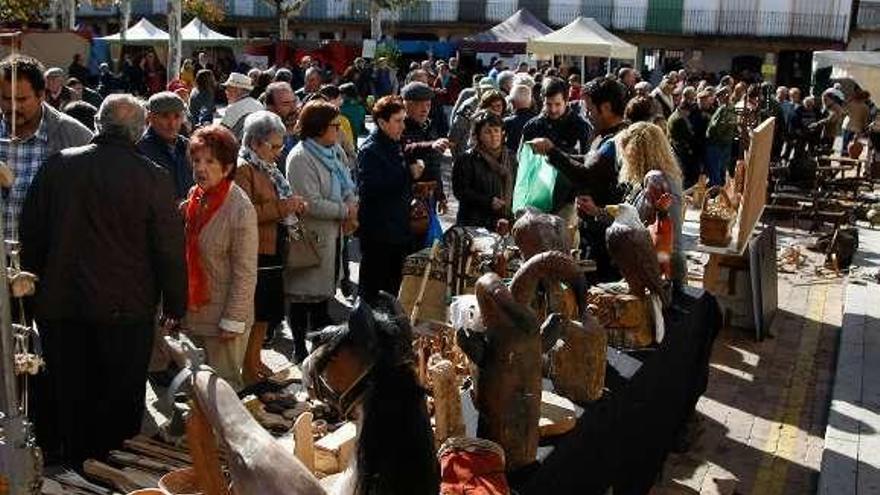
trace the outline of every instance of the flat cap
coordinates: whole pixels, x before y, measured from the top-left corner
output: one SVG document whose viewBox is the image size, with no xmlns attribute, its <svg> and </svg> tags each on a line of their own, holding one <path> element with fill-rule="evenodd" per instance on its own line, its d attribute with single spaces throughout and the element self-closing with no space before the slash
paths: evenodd
<svg viewBox="0 0 880 495">
<path fill-rule="evenodd" d="M 147 103 L 147 110 L 151 113 L 172 113 L 183 112 L 185 109 L 185 105 L 182 99 L 175 93 L 169 91 L 165 91 L 154 94 L 150 97 Z"/>
<path fill-rule="evenodd" d="M 434 96 L 434 92 L 432 88 L 426 84 L 418 81 L 414 81 L 404 86 L 401 91 L 401 95 L 404 100 L 417 101 L 422 101 L 431 100 Z"/>
<path fill-rule="evenodd" d="M 51 77 L 64 77 L 65 73 L 64 70 L 58 67 L 52 67 L 48 69 L 44 72 L 44 77 L 48 78 Z"/>
</svg>

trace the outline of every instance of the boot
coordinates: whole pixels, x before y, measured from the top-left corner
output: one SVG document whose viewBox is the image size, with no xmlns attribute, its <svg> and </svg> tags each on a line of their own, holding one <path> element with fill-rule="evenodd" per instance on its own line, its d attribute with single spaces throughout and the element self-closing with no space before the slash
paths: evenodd
<svg viewBox="0 0 880 495">
<path fill-rule="evenodd" d="M 289 323 L 293 340 L 294 348 L 293 362 L 297 364 L 301 363 L 307 356 L 306 344 L 305 341 L 308 330 L 309 314 L 309 305 L 300 303 L 291 303 L 289 309 Z"/>
<path fill-rule="evenodd" d="M 252 385 L 261 381 L 267 378 L 271 375 L 271 371 L 268 367 L 264 365 L 261 359 L 261 352 L 268 328 L 268 322 L 255 322 L 250 333 L 242 367 L 242 374 L 243 380 L 246 386 Z"/>
</svg>

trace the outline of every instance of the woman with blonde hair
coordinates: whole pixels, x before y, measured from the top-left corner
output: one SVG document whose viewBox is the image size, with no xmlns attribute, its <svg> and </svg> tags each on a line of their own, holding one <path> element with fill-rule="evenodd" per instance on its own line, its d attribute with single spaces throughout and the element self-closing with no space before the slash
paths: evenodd
<svg viewBox="0 0 880 495">
<path fill-rule="evenodd" d="M 642 221 L 649 225 L 654 223 L 658 214 L 664 212 L 672 220 L 672 249 L 670 255 L 671 272 L 670 277 L 675 287 L 683 287 L 686 274 L 686 265 L 682 243 L 683 205 L 682 173 L 665 133 L 659 126 L 648 122 L 637 122 L 620 132 L 615 139 L 622 163 L 618 181 L 628 189 L 627 202 L 635 206 L 639 211 Z"/>
</svg>

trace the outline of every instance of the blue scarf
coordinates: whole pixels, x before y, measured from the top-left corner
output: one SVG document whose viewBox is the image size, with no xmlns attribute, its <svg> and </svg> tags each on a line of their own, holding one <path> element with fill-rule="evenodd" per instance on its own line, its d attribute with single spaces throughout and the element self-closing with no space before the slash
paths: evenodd
<svg viewBox="0 0 880 495">
<path fill-rule="evenodd" d="M 306 150 L 320 161 L 330 174 L 332 179 L 330 199 L 334 201 L 341 202 L 344 198 L 352 193 L 354 189 L 354 185 L 350 177 L 350 173 L 342 158 L 344 152 L 337 144 L 329 147 L 320 144 L 310 138 L 303 141 L 303 145 Z"/>
<path fill-rule="evenodd" d="M 256 153 L 247 146 L 241 146 L 238 155 L 241 162 L 248 163 L 267 174 L 272 182 L 279 199 L 286 199 L 292 197 L 293 193 L 289 183 L 277 166 L 271 162 L 267 162 L 258 157 Z"/>
</svg>

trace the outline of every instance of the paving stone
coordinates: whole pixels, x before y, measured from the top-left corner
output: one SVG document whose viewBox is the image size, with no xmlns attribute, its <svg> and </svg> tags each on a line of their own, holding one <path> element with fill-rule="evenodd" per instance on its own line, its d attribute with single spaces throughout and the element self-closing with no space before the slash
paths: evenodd
<svg viewBox="0 0 880 495">
<path fill-rule="evenodd" d="M 857 486 L 856 477 L 858 470 L 857 453 L 858 447 L 856 443 L 826 437 L 822 461 L 818 492 L 819 495 L 855 495 Z"/>
</svg>

